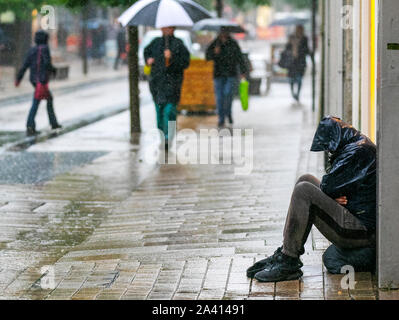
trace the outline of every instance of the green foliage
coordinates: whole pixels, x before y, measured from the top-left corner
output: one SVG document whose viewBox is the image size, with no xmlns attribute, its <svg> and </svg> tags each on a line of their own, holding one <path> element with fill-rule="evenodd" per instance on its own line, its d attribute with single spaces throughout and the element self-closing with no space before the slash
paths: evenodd
<svg viewBox="0 0 399 320">
<path fill-rule="evenodd" d="M 236 7 L 240 8 L 246 5 L 257 6 L 265 5 L 269 5 L 270 4 L 270 0 L 231 0 L 231 3 L 235 5 Z"/>
<path fill-rule="evenodd" d="M 214 1 L 212 0 L 195 0 L 195 1 L 208 10 L 214 10 Z"/>
<path fill-rule="evenodd" d="M 28 0 L 30 1 L 24 0 L 0 0 L 0 12 L 11 11 L 15 14 L 17 18 L 22 19 L 30 19 L 32 12 L 35 9 L 39 10 L 41 6 L 46 4 L 51 5 L 59 5 L 62 0 Z"/>
<path fill-rule="evenodd" d="M 280 7 L 285 4 L 288 4 L 295 8 L 299 9 L 310 8 L 311 8 L 312 2 L 312 0 L 272 0 L 273 6 Z"/>
<path fill-rule="evenodd" d="M 74 8 L 83 7 L 88 4 L 90 3 L 108 7 L 128 7 L 135 3 L 137 1 L 131 0 L 60 0 L 65 7 Z"/>
<path fill-rule="evenodd" d="M 271 0 L 225 0 L 226 3 L 228 3 L 241 11 L 247 11 L 253 9 L 257 6 L 265 5 L 269 5 L 271 4 Z"/>
</svg>

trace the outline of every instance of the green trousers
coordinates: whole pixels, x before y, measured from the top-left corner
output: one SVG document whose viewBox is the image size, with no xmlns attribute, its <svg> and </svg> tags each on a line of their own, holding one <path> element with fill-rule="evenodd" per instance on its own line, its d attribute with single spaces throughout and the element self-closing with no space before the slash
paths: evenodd
<svg viewBox="0 0 399 320">
<path fill-rule="evenodd" d="M 168 125 L 169 121 L 173 121 L 176 122 L 177 114 L 177 105 L 175 104 L 169 103 L 164 105 L 159 105 L 155 104 L 157 116 L 157 123 L 158 129 L 162 131 L 165 137 L 165 141 L 170 141 L 174 138 L 173 137 L 174 132 L 170 132 L 170 136 L 169 134 Z"/>
</svg>

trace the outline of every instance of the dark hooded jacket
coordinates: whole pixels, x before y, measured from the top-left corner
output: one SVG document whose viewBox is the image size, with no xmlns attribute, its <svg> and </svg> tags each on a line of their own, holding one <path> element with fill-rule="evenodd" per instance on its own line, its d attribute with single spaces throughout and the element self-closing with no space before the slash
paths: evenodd
<svg viewBox="0 0 399 320">
<path fill-rule="evenodd" d="M 206 60 L 214 60 L 214 78 L 225 77 L 238 77 L 238 70 L 241 74 L 245 74 L 249 71 L 247 67 L 245 62 L 244 57 L 238 44 L 235 40 L 230 37 L 225 43 L 222 43 L 218 36 L 209 46 L 206 51 Z M 216 46 L 219 46 L 221 50 L 219 54 L 215 54 L 214 50 Z"/>
<path fill-rule="evenodd" d="M 183 78 L 184 69 L 188 68 L 190 61 L 190 54 L 187 48 L 184 46 L 183 41 L 173 36 L 167 37 L 160 37 L 153 40 L 144 50 L 144 57 L 146 62 L 150 58 L 154 58 L 155 60 L 154 64 L 152 65 L 149 83 L 151 92 L 155 103 L 159 105 L 163 105 L 169 103 L 177 104 L 179 103 Z M 165 48 L 169 48 L 172 54 L 169 66 L 166 66 L 164 55 Z"/>
<path fill-rule="evenodd" d="M 327 173 L 322 179 L 320 187 L 322 191 L 332 198 L 335 199 L 346 195 L 348 202 L 346 208 L 353 214 L 371 231 L 375 231 L 376 227 L 376 146 L 368 137 L 362 134 L 351 126 L 337 118 L 331 117 L 326 117 L 320 123 L 316 132 L 311 149 L 311 151 L 325 151 L 329 152 L 329 161 L 330 167 L 327 171 Z"/>
<path fill-rule="evenodd" d="M 55 73 L 55 69 L 52 64 L 51 59 L 50 51 L 48 45 L 48 34 L 43 31 L 38 31 L 35 35 L 35 40 L 36 46 L 30 49 L 26 57 L 23 65 L 17 75 L 17 82 L 21 81 L 25 73 L 28 68 L 30 69 L 30 81 L 34 86 L 38 80 L 42 83 L 45 84 L 49 82 L 50 74 Z M 38 64 L 38 56 L 40 50 L 40 60 Z"/>
</svg>

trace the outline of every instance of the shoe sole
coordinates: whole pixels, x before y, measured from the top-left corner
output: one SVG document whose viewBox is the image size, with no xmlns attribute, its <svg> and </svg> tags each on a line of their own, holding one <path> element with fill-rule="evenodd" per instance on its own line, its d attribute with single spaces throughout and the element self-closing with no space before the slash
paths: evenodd
<svg viewBox="0 0 399 320">
<path fill-rule="evenodd" d="M 257 281 L 265 283 L 272 282 L 277 282 L 288 281 L 297 280 L 302 277 L 303 273 L 301 270 L 298 270 L 298 271 L 292 274 L 288 275 L 284 277 L 272 279 L 258 279 L 256 276 L 254 277 Z"/>
</svg>

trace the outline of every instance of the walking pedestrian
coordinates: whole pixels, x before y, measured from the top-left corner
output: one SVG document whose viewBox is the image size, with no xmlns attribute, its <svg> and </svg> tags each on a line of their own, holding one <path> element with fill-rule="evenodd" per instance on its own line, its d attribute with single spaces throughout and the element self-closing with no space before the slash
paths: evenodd
<svg viewBox="0 0 399 320">
<path fill-rule="evenodd" d="M 218 36 L 209 46 L 206 51 L 206 60 L 214 60 L 214 84 L 218 116 L 218 127 L 224 127 L 226 117 L 231 125 L 233 123 L 232 112 L 232 104 L 234 96 L 234 89 L 236 88 L 238 73 L 238 68 L 242 78 L 244 78 L 248 70 L 240 48 L 237 42 L 231 37 L 229 32 L 224 28 L 222 28 Z"/>
<path fill-rule="evenodd" d="M 298 102 L 300 101 L 300 96 L 302 85 L 302 80 L 306 70 L 307 65 L 306 58 L 310 53 L 308 45 L 308 39 L 304 33 L 304 29 L 303 25 L 298 25 L 294 34 L 289 37 L 289 41 L 286 46 L 286 50 L 290 52 L 292 56 L 292 62 L 288 69 L 288 75 L 290 82 L 291 92 L 294 99 Z"/>
<path fill-rule="evenodd" d="M 27 135 L 30 136 L 38 134 L 41 132 L 36 131 L 35 118 L 41 100 L 46 99 L 47 101 L 47 111 L 52 129 L 57 129 L 61 128 L 56 118 L 53 105 L 53 97 L 48 88 L 49 79 L 51 74 L 55 74 L 56 70 L 52 64 L 50 50 L 48 46 L 48 33 L 42 30 L 38 30 L 35 35 L 35 40 L 36 46 L 30 49 L 27 55 L 23 65 L 17 75 L 17 78 L 15 84 L 18 87 L 27 69 L 30 68 L 30 81 L 35 89 L 32 106 L 30 110 L 27 122 Z"/>
<path fill-rule="evenodd" d="M 172 141 L 173 137 L 173 132 L 169 133 L 168 126 L 169 122 L 176 122 L 177 114 L 177 105 L 180 100 L 181 90 L 184 74 L 184 70 L 189 67 L 190 59 L 190 53 L 181 40 L 174 36 L 175 27 L 165 27 L 161 29 L 162 31 L 162 37 L 155 38 L 144 50 L 144 57 L 147 65 L 152 67 L 149 82 L 150 90 L 155 104 L 157 116 L 157 128 L 163 132 L 165 140 L 165 147 L 168 148 L 168 142 Z"/>
<path fill-rule="evenodd" d="M 301 268 L 303 264 L 299 258 L 305 251 L 304 246 L 313 225 L 333 244 L 323 255 L 323 261 L 328 271 L 335 273 L 340 273 L 341 268 L 346 265 L 351 265 L 358 272 L 369 272 L 375 269 L 376 197 L 376 145 L 370 139 L 349 125 L 337 118 L 327 117 L 321 121 L 315 135 L 311 149 L 313 152 L 328 151 L 330 167 L 321 181 L 310 175 L 304 175 L 297 182 L 293 192 L 285 224 L 283 244 L 272 256 L 258 262 L 247 270 L 247 277 L 253 277 L 262 282 L 273 282 L 299 279 L 302 275 Z"/>
<path fill-rule="evenodd" d="M 117 37 L 117 47 L 118 49 L 117 54 L 114 65 L 114 69 L 117 70 L 119 65 L 120 60 L 124 59 L 121 57 L 126 55 L 126 33 L 124 28 L 120 25 L 118 30 Z"/>
</svg>

